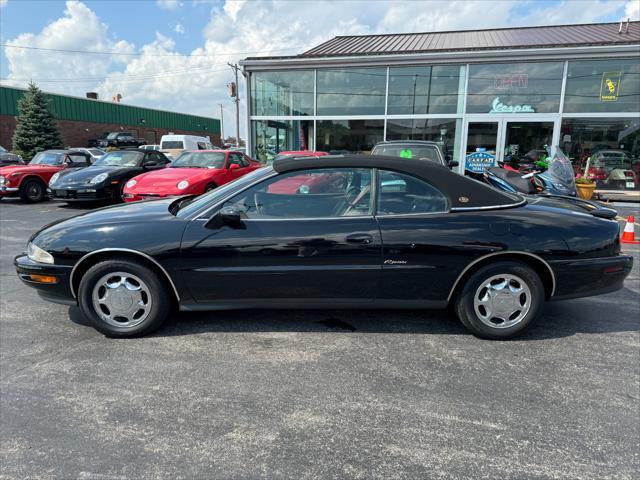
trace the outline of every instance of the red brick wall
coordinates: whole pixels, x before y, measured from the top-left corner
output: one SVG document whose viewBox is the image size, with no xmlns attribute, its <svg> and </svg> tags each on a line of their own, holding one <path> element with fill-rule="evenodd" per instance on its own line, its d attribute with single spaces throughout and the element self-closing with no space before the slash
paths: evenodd
<svg viewBox="0 0 640 480">
<path fill-rule="evenodd" d="M 58 127 L 64 143 L 63 147 L 82 147 L 86 146 L 89 139 L 99 138 L 104 132 L 121 131 L 128 131 L 134 134 L 138 138 L 143 138 L 147 140 L 147 143 L 159 143 L 161 137 L 171 131 L 176 134 L 183 134 L 196 135 L 205 137 L 210 136 L 213 145 L 220 145 L 220 135 L 204 131 L 198 132 L 161 128 L 147 128 L 143 126 L 123 126 L 123 130 L 120 129 L 121 125 L 117 124 L 104 124 L 67 120 L 57 120 Z M 16 126 L 16 121 L 14 116 L 0 115 L 0 145 L 10 151 L 12 147 L 11 139 Z"/>
</svg>

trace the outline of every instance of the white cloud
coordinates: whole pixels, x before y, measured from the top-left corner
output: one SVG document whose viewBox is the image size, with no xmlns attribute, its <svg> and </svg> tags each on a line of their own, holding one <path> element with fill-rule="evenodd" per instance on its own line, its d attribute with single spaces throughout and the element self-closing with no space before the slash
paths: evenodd
<svg viewBox="0 0 640 480">
<path fill-rule="evenodd" d="M 55 54 L 50 51 L 40 51 L 31 49 L 5 48 L 9 74 L 6 83 L 21 86 L 25 86 L 25 79 L 35 78 L 44 81 L 39 82 L 44 90 L 53 90 L 66 93 L 78 94 L 76 83 L 52 83 L 44 80 L 96 78 L 104 77 L 114 68 L 121 68 L 128 60 L 127 56 L 113 55 L 90 55 L 74 53 Z M 53 49 L 86 50 L 108 52 L 129 53 L 133 52 L 133 45 L 125 41 L 114 41 L 109 38 L 107 25 L 101 22 L 95 13 L 82 3 L 74 0 L 68 0 L 62 17 L 50 23 L 38 33 L 24 33 L 13 39 L 5 40 L 8 45 Z"/>
<path fill-rule="evenodd" d="M 181 1 L 177 0 L 156 0 L 156 4 L 159 8 L 169 10 L 174 10 L 180 7 L 183 5 Z"/>
<path fill-rule="evenodd" d="M 226 64 L 249 56 L 298 54 L 337 35 L 466 29 L 478 28 L 479 17 L 484 28 L 518 25 L 541 25 L 600 21 L 609 17 L 613 12 L 626 10 L 637 17 L 637 0 L 615 0 L 609 1 L 575 0 L 552 3 L 521 2 L 516 0 L 435 0 L 425 3 L 391 1 L 298 2 L 282 0 L 227 1 L 212 7 L 209 21 L 203 32 L 204 40 L 201 46 L 185 54 L 175 52 L 175 40 L 157 33 L 154 41 L 136 50 L 127 41 L 115 42 L 109 39 L 107 28 L 87 6 L 75 1 L 69 1 L 63 17 L 51 23 L 38 34 L 23 34 L 6 43 L 51 48 L 135 52 L 141 56 L 57 55 L 26 50 L 6 49 L 10 78 L 107 77 L 102 81 L 63 84 L 41 82 L 42 89 L 80 95 L 86 91 L 97 90 L 103 98 L 110 98 L 116 93 L 122 93 L 124 103 L 218 117 L 220 102 L 226 106 L 225 125 L 234 125 L 235 110 L 227 92 L 226 84 L 233 80 L 233 73 Z M 182 6 L 180 1 L 156 0 L 157 7 L 172 9 Z M 174 26 L 174 32 L 181 34 L 182 24 Z M 243 99 L 244 81 L 240 78 L 240 92 Z M 241 110 L 247 108 L 242 101 Z"/>
<path fill-rule="evenodd" d="M 180 34 L 184 34 L 185 33 L 185 29 L 183 25 L 179 22 L 175 25 L 174 30 L 175 32 Z"/>
<path fill-rule="evenodd" d="M 0 0 L 0 8 L 2 8 L 6 6 L 8 2 L 8 0 Z"/>
<path fill-rule="evenodd" d="M 636 0 L 628 0 L 625 6 L 625 10 L 624 19 L 630 18 L 632 20 L 640 20 L 640 1 Z"/>
</svg>

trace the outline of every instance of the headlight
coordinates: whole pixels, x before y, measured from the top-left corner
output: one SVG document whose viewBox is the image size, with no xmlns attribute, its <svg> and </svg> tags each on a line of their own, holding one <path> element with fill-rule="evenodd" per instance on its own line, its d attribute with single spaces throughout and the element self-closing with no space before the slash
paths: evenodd
<svg viewBox="0 0 640 480">
<path fill-rule="evenodd" d="M 129 188 L 130 188 L 134 187 L 137 183 L 138 182 L 134 179 L 130 179 L 126 184 L 126 187 Z"/>
<path fill-rule="evenodd" d="M 0 176 L 0 185 L 4 185 L 6 181 L 5 177 L 1 175 Z"/>
<path fill-rule="evenodd" d="M 30 242 L 27 247 L 27 254 L 28 258 L 36 262 L 50 264 L 54 264 L 54 259 L 49 253 Z"/>
<path fill-rule="evenodd" d="M 187 189 L 186 188 L 189 186 L 189 182 L 185 180 L 181 181 L 177 184 L 177 188 L 181 190 Z"/>
<path fill-rule="evenodd" d="M 91 184 L 97 184 L 102 182 L 107 179 L 108 174 L 105 172 L 106 173 L 102 173 L 92 178 L 89 182 Z"/>
<path fill-rule="evenodd" d="M 51 178 L 49 182 L 50 185 L 55 184 L 55 183 L 58 179 L 60 175 L 59 171 L 58 173 L 55 173 Z"/>
</svg>

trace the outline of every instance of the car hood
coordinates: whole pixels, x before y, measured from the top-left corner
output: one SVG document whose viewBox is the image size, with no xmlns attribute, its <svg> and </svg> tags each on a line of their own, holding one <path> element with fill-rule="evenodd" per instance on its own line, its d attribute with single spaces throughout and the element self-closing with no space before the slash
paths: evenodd
<svg viewBox="0 0 640 480">
<path fill-rule="evenodd" d="M 122 172 L 136 167 L 101 166 L 91 166 L 84 168 L 74 170 L 64 174 L 65 182 L 72 183 L 82 183 L 87 182 L 93 178 L 103 173 L 114 174 Z"/>
<path fill-rule="evenodd" d="M 75 253 L 92 251 L 102 248 L 131 248 L 128 242 L 139 241 L 147 237 L 154 239 L 153 233 L 156 229 L 175 228 L 177 223 L 184 224 L 183 220 L 176 218 L 169 210 L 170 205 L 177 199 L 173 198 L 146 202 L 141 202 L 107 207 L 95 210 L 67 219 L 52 223 L 44 227 L 32 236 L 30 240 L 40 247 L 46 250 L 54 252 L 64 258 L 67 254 L 72 257 Z M 175 239 L 179 240 L 181 236 L 177 235 Z"/>
<path fill-rule="evenodd" d="M 33 173 L 45 173 L 49 172 L 52 173 L 60 171 L 62 168 L 61 166 L 41 165 L 30 165 L 12 165 L 8 166 L 0 167 L 0 174 L 5 176 L 14 174 Z"/>
<path fill-rule="evenodd" d="M 136 190 L 150 188 L 163 188 L 175 190 L 178 182 L 186 180 L 192 185 L 196 183 L 210 179 L 222 170 L 220 169 L 182 168 L 170 167 L 140 175 L 135 178 L 137 184 L 132 188 Z"/>
</svg>

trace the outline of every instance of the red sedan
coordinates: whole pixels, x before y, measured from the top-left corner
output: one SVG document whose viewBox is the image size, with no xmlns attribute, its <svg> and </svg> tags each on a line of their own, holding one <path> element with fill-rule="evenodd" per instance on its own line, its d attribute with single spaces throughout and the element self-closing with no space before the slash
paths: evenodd
<svg viewBox="0 0 640 480">
<path fill-rule="evenodd" d="M 125 202 L 133 202 L 148 199 L 187 194 L 201 194 L 227 183 L 263 166 L 240 152 L 223 150 L 200 150 L 185 152 L 168 167 L 139 175 L 130 180 L 126 184 L 123 192 Z"/>
</svg>

